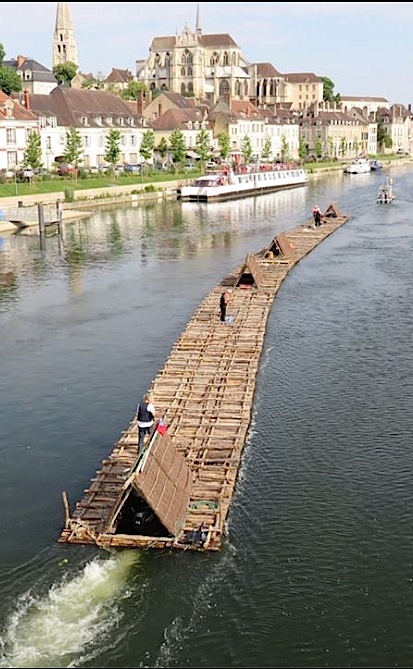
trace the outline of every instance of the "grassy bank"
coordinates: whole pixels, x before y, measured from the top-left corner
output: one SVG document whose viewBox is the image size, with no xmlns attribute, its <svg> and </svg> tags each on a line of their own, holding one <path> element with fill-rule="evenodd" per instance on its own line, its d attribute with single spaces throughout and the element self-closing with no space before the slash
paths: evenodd
<svg viewBox="0 0 413 669">
<path fill-rule="evenodd" d="M 84 178 L 76 178 L 72 176 L 62 177 L 38 177 L 26 182 L 9 181 L 5 183 L 0 183 L 0 198 L 48 194 L 61 192 L 80 191 L 90 189 L 103 189 L 115 186 L 135 186 L 141 190 L 144 185 L 152 184 L 156 189 L 156 184 L 179 180 L 192 179 L 200 175 L 200 172 L 183 172 L 179 173 L 162 171 L 164 172 L 150 172 L 146 174 L 134 174 L 128 175 L 122 174 L 118 176 L 101 175 L 91 176 Z M 310 173 L 320 170 L 333 169 L 343 169 L 350 161 L 319 161 L 304 163 L 303 167 Z M 394 160 L 401 161 L 410 160 L 409 156 L 395 155 L 377 156 L 377 159 L 387 164 Z"/>
</svg>

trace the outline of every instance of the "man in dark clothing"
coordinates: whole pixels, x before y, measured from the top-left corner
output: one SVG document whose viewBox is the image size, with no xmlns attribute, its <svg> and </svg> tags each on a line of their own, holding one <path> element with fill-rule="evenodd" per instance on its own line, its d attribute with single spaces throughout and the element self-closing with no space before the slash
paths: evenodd
<svg viewBox="0 0 413 669">
<path fill-rule="evenodd" d="M 149 395 L 145 395 L 142 401 L 138 404 L 137 411 L 138 440 L 138 455 L 142 452 L 144 444 L 145 435 L 149 433 L 154 425 L 155 415 L 155 408 Z"/>
<path fill-rule="evenodd" d="M 321 225 L 321 211 L 318 206 L 315 206 L 313 210 L 314 226 L 317 227 Z"/>
<path fill-rule="evenodd" d="M 232 296 L 232 291 L 231 289 L 227 289 L 221 294 L 220 301 L 220 318 L 221 322 L 226 322 L 226 313 L 227 305 L 230 301 Z"/>
</svg>

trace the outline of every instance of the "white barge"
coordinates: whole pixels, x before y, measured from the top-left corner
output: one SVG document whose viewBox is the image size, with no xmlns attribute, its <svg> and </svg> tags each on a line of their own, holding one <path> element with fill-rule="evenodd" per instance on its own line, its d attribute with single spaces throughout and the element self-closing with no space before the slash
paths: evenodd
<svg viewBox="0 0 413 669">
<path fill-rule="evenodd" d="M 177 191 L 177 198 L 183 201 L 192 201 L 205 202 L 229 200 L 252 195 L 256 195 L 278 190 L 308 185 L 308 175 L 304 169 L 296 167 L 281 167 L 274 169 L 263 168 L 237 174 L 231 170 L 226 170 L 207 174 L 198 178 L 188 185 L 181 186 Z"/>
</svg>

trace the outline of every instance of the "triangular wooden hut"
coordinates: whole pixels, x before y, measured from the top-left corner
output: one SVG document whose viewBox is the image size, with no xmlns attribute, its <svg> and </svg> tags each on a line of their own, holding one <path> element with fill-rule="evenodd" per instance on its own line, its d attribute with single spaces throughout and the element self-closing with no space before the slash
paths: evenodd
<svg viewBox="0 0 413 669">
<path fill-rule="evenodd" d="M 281 233 L 274 238 L 269 246 L 264 253 L 264 258 L 283 257 L 289 257 L 292 253 L 293 247 L 289 241 L 284 233 Z"/>
<path fill-rule="evenodd" d="M 234 287 L 243 287 L 243 286 L 259 288 L 263 281 L 263 277 L 261 269 L 254 254 L 249 254 L 241 267 L 238 276 L 235 281 Z"/>
<path fill-rule="evenodd" d="M 328 207 L 323 215 L 323 217 L 328 218 L 338 218 L 342 216 L 337 205 L 332 203 Z"/>
</svg>

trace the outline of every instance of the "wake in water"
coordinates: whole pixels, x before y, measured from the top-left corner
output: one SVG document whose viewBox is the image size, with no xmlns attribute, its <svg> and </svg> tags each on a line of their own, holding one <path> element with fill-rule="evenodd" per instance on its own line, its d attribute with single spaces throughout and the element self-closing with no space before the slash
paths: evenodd
<svg viewBox="0 0 413 669">
<path fill-rule="evenodd" d="M 46 596 L 38 597 L 28 591 L 18 599 L 16 608 L 9 618 L 1 635 L 0 667 L 62 667 L 79 666 L 79 658 L 86 655 L 90 661 L 90 654 L 97 643 L 101 649 L 101 643 L 120 620 L 121 614 L 118 604 L 120 600 L 128 596 L 128 576 L 139 555 L 136 551 L 124 551 L 107 559 L 97 558 L 87 564 L 77 576 L 53 585 Z"/>
</svg>

